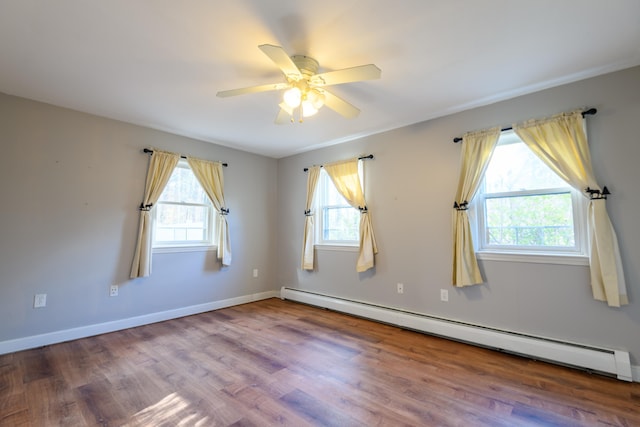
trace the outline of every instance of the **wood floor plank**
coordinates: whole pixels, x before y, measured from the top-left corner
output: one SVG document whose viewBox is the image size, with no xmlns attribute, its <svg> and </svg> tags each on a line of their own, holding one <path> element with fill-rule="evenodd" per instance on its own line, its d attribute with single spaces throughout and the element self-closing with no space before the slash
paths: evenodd
<svg viewBox="0 0 640 427">
<path fill-rule="evenodd" d="M 85 422 L 91 425 L 107 426 L 112 425 L 121 425 L 128 417 L 120 403 L 125 400 L 114 394 L 114 387 L 106 378 L 105 380 L 97 381 L 78 387 L 75 391 L 77 400 Z"/>
<path fill-rule="evenodd" d="M 257 424 L 267 426 L 277 425 L 297 427 L 311 426 L 314 425 L 297 412 L 289 408 L 279 400 L 273 399 L 266 393 L 258 387 L 253 387 L 249 386 L 242 389 L 233 395 L 235 401 L 242 405 L 240 409 L 248 419 Z"/>
<path fill-rule="evenodd" d="M 390 409 L 383 400 L 363 394 L 354 386 L 347 386 L 331 378 L 315 378 L 310 382 L 307 376 L 287 371 L 286 382 L 295 386 L 295 388 L 311 396 L 315 396 L 338 413 L 347 413 L 354 419 L 368 426 L 380 426 L 384 425 L 401 426 L 416 426 L 416 420 L 408 417 L 404 417 Z"/>
<path fill-rule="evenodd" d="M 0 356 L 0 425 L 9 425 L 9 418 L 17 420 L 25 415 L 17 415 L 26 413 L 28 418 L 28 405 L 26 401 L 26 394 L 23 379 L 24 376 L 20 367 L 19 361 L 15 360 L 14 355 L 10 354 L 8 355 Z"/>
<path fill-rule="evenodd" d="M 27 427 L 33 425 L 30 420 L 31 418 L 28 410 L 24 409 L 17 412 L 5 413 L 0 413 L 0 427 Z"/>
<path fill-rule="evenodd" d="M 38 380 L 30 381 L 26 386 L 26 397 L 29 410 L 29 417 L 33 425 L 41 426 L 66 426 L 70 427 L 82 425 L 84 421 L 78 402 L 61 376 L 42 378 Z"/>
<path fill-rule="evenodd" d="M 276 298 L 17 353 L 0 356 L 0 426 L 166 426 L 189 425 L 218 426 L 415 426 L 640 426 L 640 385 L 446 340 Z"/>
<path fill-rule="evenodd" d="M 23 368 L 23 382 L 27 383 L 41 379 L 51 377 L 55 374 L 49 361 L 48 355 L 48 351 L 44 351 L 28 350 L 22 360 Z"/>
</svg>

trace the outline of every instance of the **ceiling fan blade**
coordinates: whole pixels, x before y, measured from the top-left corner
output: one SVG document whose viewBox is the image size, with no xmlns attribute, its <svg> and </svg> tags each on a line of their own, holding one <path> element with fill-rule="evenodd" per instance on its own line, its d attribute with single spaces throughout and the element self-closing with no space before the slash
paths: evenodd
<svg viewBox="0 0 640 427">
<path fill-rule="evenodd" d="M 291 114 L 284 109 L 282 107 L 279 111 L 274 123 L 279 125 L 284 124 L 290 123 L 292 121 Z"/>
<path fill-rule="evenodd" d="M 310 80 L 311 84 L 315 86 L 326 86 L 366 80 L 379 79 L 381 76 L 381 71 L 375 64 L 369 64 L 324 73 L 313 75 Z"/>
<path fill-rule="evenodd" d="M 330 92 L 326 90 L 323 90 L 325 97 L 324 105 L 340 114 L 341 115 L 346 118 L 354 118 L 358 116 L 360 112 L 360 110 L 351 104 Z"/>
<path fill-rule="evenodd" d="M 277 90 L 288 88 L 290 85 L 287 83 L 273 83 L 275 84 L 270 84 L 248 87 L 230 90 L 222 91 L 217 92 L 216 96 L 221 97 L 228 97 L 240 95 L 245 94 L 261 92 Z"/>
<path fill-rule="evenodd" d="M 264 44 L 258 46 L 275 64 L 285 75 L 289 79 L 298 80 L 302 78 L 301 72 L 289 56 L 282 47 L 268 44 Z"/>
</svg>

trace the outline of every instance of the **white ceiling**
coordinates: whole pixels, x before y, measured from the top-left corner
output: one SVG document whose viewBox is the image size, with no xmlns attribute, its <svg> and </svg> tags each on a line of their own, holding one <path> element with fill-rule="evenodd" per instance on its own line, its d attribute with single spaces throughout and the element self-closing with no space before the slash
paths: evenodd
<svg viewBox="0 0 640 427">
<path fill-rule="evenodd" d="M 0 92 L 10 94 L 179 134 L 277 158 L 411 124 L 553 86 L 640 64 L 640 1 L 636 0 L 321 0 L 178 0 L 0 0 Z M 358 118 L 347 120 L 326 107 L 302 124 L 274 125 L 280 95 L 274 91 L 227 98 L 216 98 L 217 91 L 284 81 L 283 75 L 257 46 L 262 44 L 280 45 L 291 54 L 303 54 L 317 59 L 323 72 L 374 62 L 382 71 L 382 79 L 331 87 L 333 92 L 363 110 Z"/>
</svg>

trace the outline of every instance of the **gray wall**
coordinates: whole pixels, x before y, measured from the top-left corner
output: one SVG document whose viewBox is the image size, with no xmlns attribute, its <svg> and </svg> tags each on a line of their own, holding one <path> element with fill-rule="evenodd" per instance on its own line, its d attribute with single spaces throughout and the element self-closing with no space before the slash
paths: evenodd
<svg viewBox="0 0 640 427">
<path fill-rule="evenodd" d="M 0 281 L 0 342 L 8 340 L 211 302 L 275 289 L 275 252 L 271 250 L 275 237 L 277 165 L 276 160 L 170 134 L 0 94 Z M 153 258 L 153 274 L 148 278 L 128 280 L 138 227 L 138 207 L 143 194 L 148 158 L 141 150 L 150 146 L 208 159 L 229 162 L 229 167 L 224 170 L 226 199 L 231 212 L 228 218 L 234 257 L 231 267 L 221 269 L 214 252 L 156 254 Z M 33 309 L 33 298 L 35 293 L 47 293 L 47 308 Z M 110 298 L 107 293 L 111 284 L 120 284 L 120 296 Z M 252 278 L 252 268 L 259 268 L 259 278 Z"/>
<path fill-rule="evenodd" d="M 631 352 L 634 365 L 640 364 L 640 312 L 635 304 L 640 294 L 640 228 L 637 224 L 640 142 L 636 128 L 640 119 L 640 66 L 312 152 L 276 160 L 170 134 L 0 94 L 0 280 L 0 342 L 8 340 L 216 301 L 290 286 L 479 324 L 601 346 L 625 348 Z M 465 132 L 587 106 L 595 106 L 600 112 L 587 120 L 596 177 L 614 193 L 607 206 L 620 240 L 631 305 L 616 310 L 592 299 L 587 267 L 486 261 L 481 262 L 488 283 L 464 289 L 450 287 L 451 240 L 451 209 L 458 173 L 460 147 L 450 141 Z M 128 280 L 138 223 L 137 207 L 142 196 L 148 158 L 140 150 L 150 146 L 230 163 L 224 174 L 234 257 L 232 266 L 221 270 L 213 252 L 155 254 L 151 278 Z M 376 157 L 365 165 L 367 196 L 379 245 L 376 270 L 360 274 L 355 272 L 356 253 L 318 251 L 318 272 L 303 272 L 299 269 L 306 181 L 303 167 L 370 152 Z M 48 293 L 48 307 L 32 309 L 35 293 Z M 121 284 L 119 297 L 108 297 L 109 284 Z M 448 304 L 438 301 L 441 287 L 451 290 Z M 404 295 L 395 292 L 397 281 L 405 284 Z M 259 268 L 260 277 L 252 278 L 252 268 Z"/>
<path fill-rule="evenodd" d="M 626 349 L 632 353 L 632 364 L 640 364 L 640 311 L 636 308 L 640 293 L 640 238 L 638 186 L 640 182 L 640 132 L 640 66 L 630 69 L 563 86 L 346 143 L 282 159 L 278 163 L 279 218 L 278 223 L 278 283 L 282 285 L 494 327 L 594 345 Z M 452 138 L 467 131 L 502 125 L 583 107 L 596 107 L 599 113 L 588 118 L 588 130 L 596 177 L 614 193 L 607 203 L 609 213 L 619 238 L 631 305 L 618 309 L 592 299 L 588 267 L 514 262 L 480 261 L 487 283 L 462 289 L 451 288 L 451 208 L 458 178 L 460 146 L 452 143 Z M 299 267 L 304 214 L 306 176 L 301 169 L 307 166 L 370 153 L 376 158 L 365 163 L 366 196 L 372 217 L 379 247 L 376 270 L 360 274 L 355 271 L 356 253 L 317 251 L 317 272 L 302 272 Z M 449 303 L 440 302 L 438 291 L 449 288 Z M 404 295 L 396 294 L 397 282 L 404 282 Z"/>
</svg>

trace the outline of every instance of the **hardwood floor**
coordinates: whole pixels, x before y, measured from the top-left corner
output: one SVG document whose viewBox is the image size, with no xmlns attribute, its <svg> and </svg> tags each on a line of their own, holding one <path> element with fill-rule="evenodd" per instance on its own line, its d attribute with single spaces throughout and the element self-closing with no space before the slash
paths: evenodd
<svg viewBox="0 0 640 427">
<path fill-rule="evenodd" d="M 462 344 L 287 301 L 273 299 L 17 353 L 0 356 L 0 426 L 266 426 L 277 425 L 306 426 L 640 426 L 640 384 L 621 381 Z"/>
</svg>

